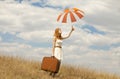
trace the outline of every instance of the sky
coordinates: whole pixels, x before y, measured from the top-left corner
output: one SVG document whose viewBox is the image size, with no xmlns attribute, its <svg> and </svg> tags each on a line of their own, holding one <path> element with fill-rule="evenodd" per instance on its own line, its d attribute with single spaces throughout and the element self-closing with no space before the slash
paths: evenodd
<svg viewBox="0 0 120 79">
<path fill-rule="evenodd" d="M 63 49 L 62 49 L 64 57 L 62 61 L 63 65 L 65 63 L 76 65 L 79 65 L 85 67 L 91 68 L 102 71 L 118 74 L 120 75 L 120 21 L 120 4 L 119 6 L 120 0 L 115 0 L 117 1 L 111 0 L 58 0 L 0 0 L 0 55 L 15 56 L 20 57 L 25 59 L 36 60 L 41 62 L 43 57 L 46 56 L 51 56 L 52 52 L 52 41 L 55 28 L 58 27 L 62 29 L 62 36 L 66 36 L 70 31 L 71 29 L 71 25 L 73 25 L 75 29 L 76 30 L 72 33 L 71 37 L 63 41 Z M 79 8 L 85 12 L 84 18 L 77 22 L 72 24 L 67 23 L 65 24 L 60 23 L 56 21 L 59 14 L 66 8 L 72 8 L 74 7 Z"/>
</svg>

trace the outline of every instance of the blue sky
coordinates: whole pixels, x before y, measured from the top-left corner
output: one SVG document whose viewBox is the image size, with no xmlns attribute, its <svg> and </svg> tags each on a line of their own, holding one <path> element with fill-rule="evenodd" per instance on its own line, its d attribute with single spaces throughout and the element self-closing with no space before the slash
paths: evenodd
<svg viewBox="0 0 120 79">
<path fill-rule="evenodd" d="M 58 23 L 56 20 L 58 16 L 65 8 L 69 8 L 76 7 L 84 11 L 85 12 L 85 16 L 84 17 L 80 22 L 76 22 L 76 23 L 72 25 L 75 27 L 75 30 L 70 38 L 66 40 L 64 40 L 63 45 L 63 50 L 64 56 L 63 63 L 68 63 L 72 64 L 74 63 L 70 61 L 75 61 L 74 64 L 79 65 L 81 65 L 95 69 L 102 70 L 113 73 L 117 73 L 120 74 L 120 31 L 119 33 L 120 27 L 119 19 L 120 15 L 119 4 L 119 0 L 117 2 L 110 0 L 104 0 L 104 2 L 100 0 L 86 0 L 74 1 L 68 0 L 64 1 L 58 0 L 4 0 L 0 2 L 0 54 L 2 55 L 19 56 L 23 58 L 36 60 L 41 61 L 44 56 L 51 56 L 52 50 L 52 41 L 54 30 L 57 26 L 61 28 L 63 32 L 62 36 L 66 36 L 70 30 L 71 29 L 70 24 L 66 24 Z"/>
</svg>

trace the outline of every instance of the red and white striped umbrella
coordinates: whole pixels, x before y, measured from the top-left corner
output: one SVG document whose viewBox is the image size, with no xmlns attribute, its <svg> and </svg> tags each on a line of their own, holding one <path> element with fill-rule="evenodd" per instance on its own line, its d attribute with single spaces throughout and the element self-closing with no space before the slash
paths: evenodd
<svg viewBox="0 0 120 79">
<path fill-rule="evenodd" d="M 83 11 L 76 8 L 71 8 L 73 9 L 65 9 L 63 13 L 62 13 L 58 16 L 57 21 L 63 23 L 68 23 L 70 20 L 71 24 L 73 22 L 75 22 L 79 19 L 83 18 L 84 16 L 84 12 Z"/>
</svg>

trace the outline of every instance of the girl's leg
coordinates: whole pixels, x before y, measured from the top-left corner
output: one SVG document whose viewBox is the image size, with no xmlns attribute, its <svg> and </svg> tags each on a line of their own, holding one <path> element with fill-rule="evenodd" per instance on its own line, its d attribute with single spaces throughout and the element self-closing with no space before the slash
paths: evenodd
<svg viewBox="0 0 120 79">
<path fill-rule="evenodd" d="M 55 77 L 55 75 L 59 72 L 61 61 L 59 61 L 58 68 L 57 67 L 58 71 L 56 72 L 50 72 L 50 74 L 48 75 L 52 75 L 50 76 Z"/>
<path fill-rule="evenodd" d="M 49 75 L 52 75 L 54 73 L 52 72 L 51 71 Z"/>
<path fill-rule="evenodd" d="M 54 72 L 52 75 L 52 77 L 56 77 L 54 76 L 58 73 Z"/>
</svg>

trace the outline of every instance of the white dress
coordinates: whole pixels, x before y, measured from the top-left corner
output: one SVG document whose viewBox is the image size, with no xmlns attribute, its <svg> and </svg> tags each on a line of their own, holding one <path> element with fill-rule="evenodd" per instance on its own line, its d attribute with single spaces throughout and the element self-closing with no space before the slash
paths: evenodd
<svg viewBox="0 0 120 79">
<path fill-rule="evenodd" d="M 62 40 L 58 39 L 56 39 L 55 46 L 54 55 L 58 60 L 62 60 L 63 58 L 62 48 L 59 47 L 62 47 Z"/>
</svg>

